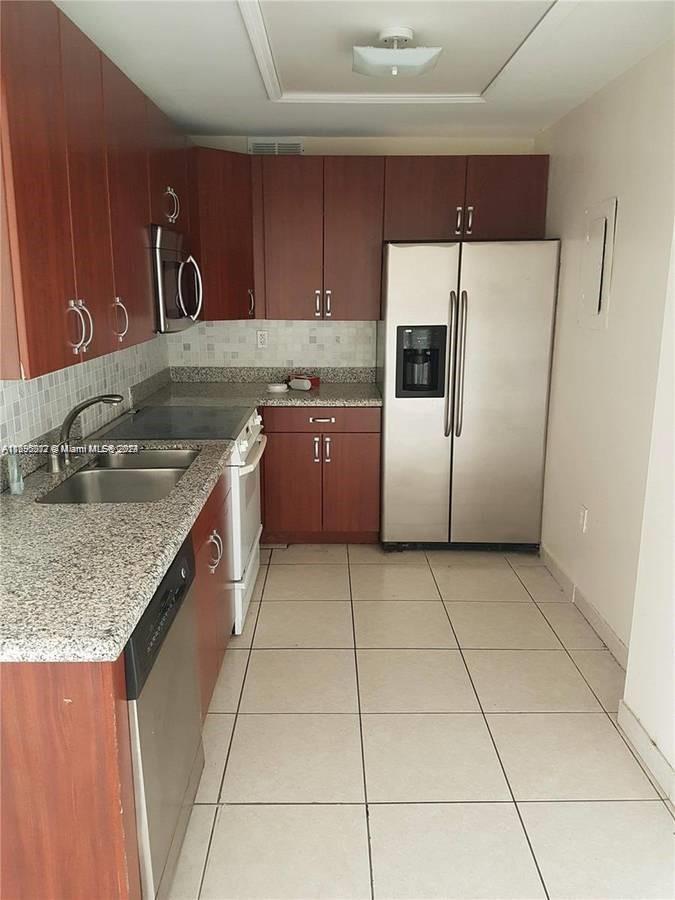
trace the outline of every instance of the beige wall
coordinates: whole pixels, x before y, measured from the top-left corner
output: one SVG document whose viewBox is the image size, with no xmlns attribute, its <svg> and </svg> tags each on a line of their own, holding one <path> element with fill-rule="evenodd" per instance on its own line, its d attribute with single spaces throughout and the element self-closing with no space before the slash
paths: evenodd
<svg viewBox="0 0 675 900">
<path fill-rule="evenodd" d="M 304 137 L 304 150 L 307 155 L 396 155 L 491 154 L 528 153 L 533 152 L 534 139 L 521 137 L 489 138 L 397 137 L 375 137 L 371 138 L 347 137 Z M 191 140 L 199 146 L 243 152 L 247 152 L 247 137 L 233 136 L 210 136 L 192 135 Z"/>
<path fill-rule="evenodd" d="M 548 234 L 562 239 L 561 271 L 552 384 L 542 543 L 558 565 L 624 643 L 629 644 L 637 571 L 673 220 L 673 43 L 659 49 L 542 134 L 536 141 L 536 150 L 551 153 Z M 584 209 L 610 196 L 618 196 L 618 215 L 608 329 L 592 330 L 577 324 L 580 254 Z M 582 535 L 578 522 L 581 504 L 589 508 L 588 532 Z"/>
<path fill-rule="evenodd" d="M 675 453 L 675 238 L 672 247 L 668 295 L 659 365 L 641 542 L 624 701 L 625 707 L 619 711 L 619 721 L 637 745 L 645 743 L 644 757 L 671 797 L 675 801 Z M 633 737 L 633 722 L 638 723 L 647 740 L 641 740 L 640 733 Z M 650 742 L 656 745 L 659 755 L 650 754 Z"/>
</svg>

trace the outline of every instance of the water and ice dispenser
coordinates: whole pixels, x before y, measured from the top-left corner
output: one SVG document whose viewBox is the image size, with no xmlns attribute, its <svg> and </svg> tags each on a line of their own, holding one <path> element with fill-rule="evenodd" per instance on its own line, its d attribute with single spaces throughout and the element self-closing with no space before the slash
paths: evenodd
<svg viewBox="0 0 675 900">
<path fill-rule="evenodd" d="M 447 325 L 406 326 L 397 326 L 396 393 L 396 397 L 444 397 L 445 353 L 447 338 Z"/>
</svg>

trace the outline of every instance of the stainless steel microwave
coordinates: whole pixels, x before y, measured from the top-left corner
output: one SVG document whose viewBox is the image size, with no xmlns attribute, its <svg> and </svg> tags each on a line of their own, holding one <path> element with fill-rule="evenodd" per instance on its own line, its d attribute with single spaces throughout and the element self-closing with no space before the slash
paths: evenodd
<svg viewBox="0 0 675 900">
<path fill-rule="evenodd" d="M 160 333 L 176 332 L 188 328 L 198 320 L 202 308 L 203 290 L 201 271 L 196 259 L 184 249 L 184 234 L 162 226 L 150 225 L 150 245 L 152 256 L 156 311 L 156 331 Z"/>
</svg>

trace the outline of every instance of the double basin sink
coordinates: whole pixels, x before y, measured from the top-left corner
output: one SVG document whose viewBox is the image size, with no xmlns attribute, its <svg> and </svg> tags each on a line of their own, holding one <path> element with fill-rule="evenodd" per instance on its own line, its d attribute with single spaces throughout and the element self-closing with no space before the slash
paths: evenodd
<svg viewBox="0 0 675 900">
<path fill-rule="evenodd" d="M 156 449 L 126 454 L 122 453 L 102 454 L 95 457 L 84 467 L 72 475 L 37 501 L 41 503 L 54 504 L 74 504 L 151 502 L 159 500 L 167 496 L 197 456 L 199 450 Z"/>
</svg>

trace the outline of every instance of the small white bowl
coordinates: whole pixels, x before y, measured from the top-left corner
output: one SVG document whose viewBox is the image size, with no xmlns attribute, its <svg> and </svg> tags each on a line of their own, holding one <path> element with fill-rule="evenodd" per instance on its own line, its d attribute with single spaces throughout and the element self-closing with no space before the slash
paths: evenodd
<svg viewBox="0 0 675 900">
<path fill-rule="evenodd" d="M 266 386 L 269 393 L 284 393 L 288 391 L 288 385 L 285 383 L 271 383 Z"/>
</svg>

